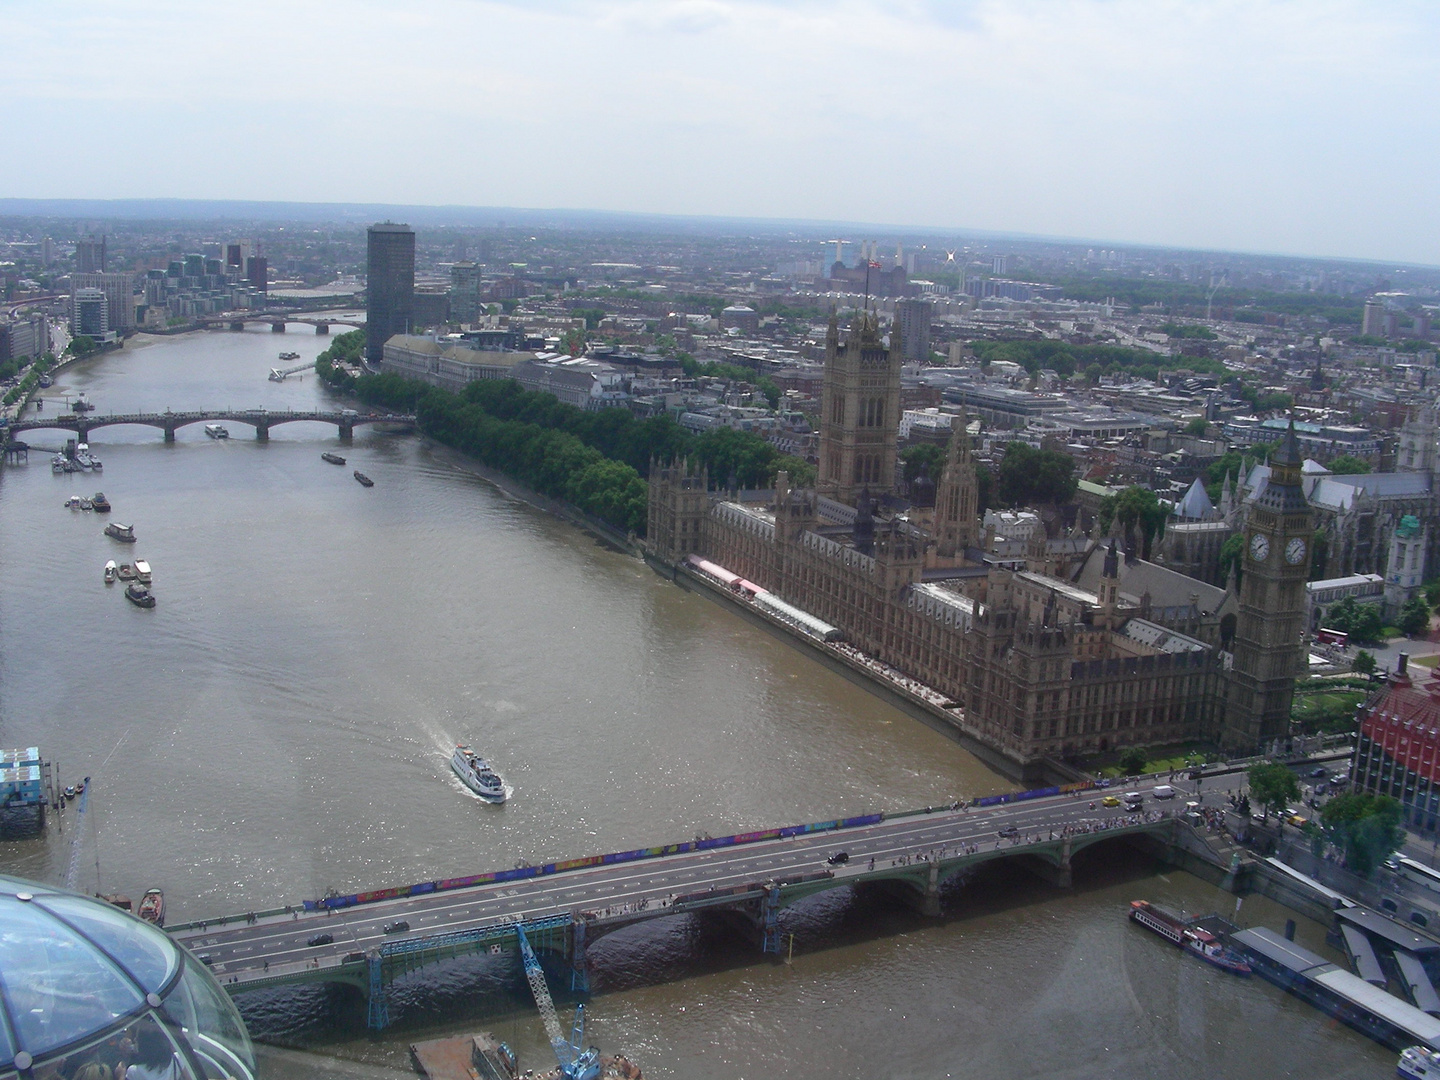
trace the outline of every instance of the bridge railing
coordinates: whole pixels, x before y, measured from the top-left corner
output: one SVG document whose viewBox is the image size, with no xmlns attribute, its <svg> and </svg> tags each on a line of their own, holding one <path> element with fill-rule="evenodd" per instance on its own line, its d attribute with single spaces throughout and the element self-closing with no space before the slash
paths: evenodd
<svg viewBox="0 0 1440 1080">
<path fill-rule="evenodd" d="M 679 843 L 585 857 L 455 878 L 304 901 L 305 911 L 333 909 L 479 885 L 529 879 L 563 872 L 783 838 L 874 824 L 884 820 L 884 814 L 877 813 L 822 822 L 768 829 L 717 838 L 708 837 Z"/>
</svg>

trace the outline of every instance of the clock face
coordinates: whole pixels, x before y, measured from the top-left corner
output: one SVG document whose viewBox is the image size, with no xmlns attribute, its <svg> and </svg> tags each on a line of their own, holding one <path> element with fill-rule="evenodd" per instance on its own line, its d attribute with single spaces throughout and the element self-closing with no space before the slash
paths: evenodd
<svg viewBox="0 0 1440 1080">
<path fill-rule="evenodd" d="M 1270 547 L 1268 538 L 1262 534 L 1256 534 L 1252 539 L 1250 546 L 1251 557 L 1254 561 L 1264 563 L 1268 557 Z"/>
<path fill-rule="evenodd" d="M 1304 559 L 1306 552 L 1306 545 L 1304 540 L 1300 538 L 1293 538 L 1287 545 L 1285 551 L 1285 557 L 1288 564 L 1293 565 L 1299 564 Z"/>
</svg>

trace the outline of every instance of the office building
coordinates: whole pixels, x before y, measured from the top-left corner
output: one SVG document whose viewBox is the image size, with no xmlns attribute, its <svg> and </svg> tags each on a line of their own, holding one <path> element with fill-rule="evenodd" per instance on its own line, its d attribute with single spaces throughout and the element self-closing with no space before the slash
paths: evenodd
<svg viewBox="0 0 1440 1080">
<path fill-rule="evenodd" d="M 451 321 L 464 325 L 472 324 L 478 320 L 480 311 L 480 292 L 481 278 L 480 267 L 474 262 L 462 261 L 454 264 L 451 268 L 451 278 L 449 312 Z"/>
<path fill-rule="evenodd" d="M 136 305 L 135 294 L 136 274 L 129 272 L 112 273 L 76 273 L 71 276 L 72 290 L 97 289 L 105 294 L 108 304 L 108 329 L 120 332 L 134 329 L 136 325 Z"/>
<path fill-rule="evenodd" d="M 74 291 L 71 298 L 71 332 L 76 336 L 84 335 L 96 339 L 102 338 L 109 330 L 107 297 L 103 291 L 97 288 L 82 288 Z"/>
<path fill-rule="evenodd" d="M 385 341 L 393 335 L 409 333 L 413 323 L 414 293 L 415 235 L 408 225 L 385 222 L 370 226 L 367 237 L 367 362 L 377 366 L 382 362 Z"/>
<path fill-rule="evenodd" d="M 104 273 L 106 265 L 106 239 L 103 235 L 98 240 L 92 237 L 77 240 L 75 258 L 75 270 L 80 273 Z"/>
<path fill-rule="evenodd" d="M 894 311 L 895 322 L 901 327 L 904 347 L 903 362 L 926 363 L 930 357 L 931 323 L 933 304 L 929 301 L 916 299 L 896 300 Z"/>
</svg>

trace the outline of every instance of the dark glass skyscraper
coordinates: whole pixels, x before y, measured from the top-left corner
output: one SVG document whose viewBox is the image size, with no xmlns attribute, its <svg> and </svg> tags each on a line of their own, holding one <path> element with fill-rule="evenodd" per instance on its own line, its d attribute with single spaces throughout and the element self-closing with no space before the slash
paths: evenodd
<svg viewBox="0 0 1440 1080">
<path fill-rule="evenodd" d="M 410 332 L 412 322 L 414 298 L 415 235 L 408 225 L 387 222 L 370 226 L 368 232 L 367 255 L 367 336 L 366 360 L 377 365 L 382 358 L 384 342 L 391 336 Z"/>
</svg>

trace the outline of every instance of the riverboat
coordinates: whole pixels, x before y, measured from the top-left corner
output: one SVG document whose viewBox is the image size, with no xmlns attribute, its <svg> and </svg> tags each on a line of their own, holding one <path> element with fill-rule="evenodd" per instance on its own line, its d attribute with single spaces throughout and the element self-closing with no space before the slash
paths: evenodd
<svg viewBox="0 0 1440 1080">
<path fill-rule="evenodd" d="M 1134 921 L 1200 959 L 1229 973 L 1244 977 L 1251 974 L 1251 967 L 1238 953 L 1225 947 L 1214 934 L 1197 925 L 1195 921 L 1182 918 L 1142 900 L 1131 901 L 1129 916 Z"/>
<path fill-rule="evenodd" d="M 290 351 L 285 351 L 278 354 L 280 360 L 294 360 L 299 359 L 300 354 L 298 352 Z"/>
<path fill-rule="evenodd" d="M 228 429 L 222 425 L 218 424 L 206 424 L 204 427 L 205 434 L 213 439 L 228 439 L 229 435 Z"/>
<path fill-rule="evenodd" d="M 105 564 L 103 572 L 103 579 L 106 584 L 112 584 L 116 581 L 118 572 L 116 564 L 114 560 L 108 560 Z"/>
<path fill-rule="evenodd" d="M 93 468 L 93 463 L 87 449 L 83 446 L 77 447 L 74 458 L 75 464 L 84 471 Z"/>
<path fill-rule="evenodd" d="M 93 511 L 93 502 L 87 498 L 81 498 L 79 508 L 83 511 Z"/>
<path fill-rule="evenodd" d="M 136 572 L 134 566 L 129 563 L 121 563 L 117 569 L 117 575 L 120 580 L 125 581 L 133 581 L 136 577 Z"/>
<path fill-rule="evenodd" d="M 346 464 L 346 458 L 337 454 L 330 452 L 322 452 L 321 459 L 333 465 L 342 466 Z"/>
<path fill-rule="evenodd" d="M 103 492 L 96 492 L 91 498 L 93 509 L 97 512 L 109 512 L 112 508 L 111 504 L 105 496 Z"/>
<path fill-rule="evenodd" d="M 57 473 L 63 473 L 67 471 L 68 460 L 63 454 L 57 453 L 51 458 L 52 472 Z"/>
<path fill-rule="evenodd" d="M 508 797 L 501 777 L 481 758 L 465 745 L 457 745 L 450 760 L 452 769 L 465 785 L 484 801 L 497 804 L 505 802 Z"/>
<path fill-rule="evenodd" d="M 142 585 L 137 582 L 132 582 L 125 591 L 126 598 L 138 607 L 150 609 L 156 606 L 155 597 Z"/>
<path fill-rule="evenodd" d="M 76 793 L 74 786 L 67 786 L 64 790 L 63 794 L 66 800 L 74 800 Z"/>
<path fill-rule="evenodd" d="M 134 564 L 137 579 L 141 584 L 148 585 L 152 582 L 152 573 L 148 562 L 137 558 Z"/>
<path fill-rule="evenodd" d="M 1440 1053 L 1422 1045 L 1415 1045 L 1403 1050 L 1397 1063 L 1397 1075 L 1408 1080 L 1436 1080 L 1440 1075 Z"/>
<path fill-rule="evenodd" d="M 97 407 L 90 403 L 83 392 L 71 403 L 71 409 L 76 413 L 83 413 L 94 410 Z"/>
<path fill-rule="evenodd" d="M 81 507 L 81 497 L 78 495 L 72 495 L 63 503 L 64 507 L 73 510 L 79 510 Z"/>
<path fill-rule="evenodd" d="M 53 384 L 53 379 L 47 374 L 41 374 L 38 379 L 38 384 L 40 388 L 50 388 Z"/>
<path fill-rule="evenodd" d="M 136 913 L 141 919 L 152 923 L 163 928 L 165 915 L 165 904 L 163 891 L 157 888 L 145 891 Z"/>
<path fill-rule="evenodd" d="M 135 543 L 137 539 L 133 530 L 133 525 L 128 525 L 112 522 L 104 527 L 104 534 L 118 541 L 126 543 Z"/>
<path fill-rule="evenodd" d="M 100 458 L 96 456 L 92 453 L 90 456 L 91 464 L 91 469 L 94 471 L 103 471 L 103 463 Z"/>
<path fill-rule="evenodd" d="M 374 481 L 356 469 L 353 474 L 355 479 L 364 487 L 374 487 Z"/>
</svg>

